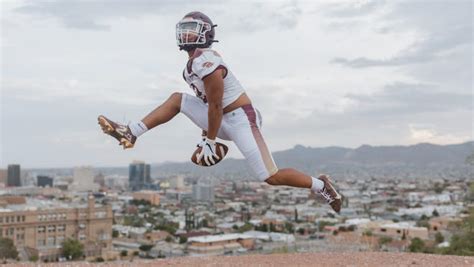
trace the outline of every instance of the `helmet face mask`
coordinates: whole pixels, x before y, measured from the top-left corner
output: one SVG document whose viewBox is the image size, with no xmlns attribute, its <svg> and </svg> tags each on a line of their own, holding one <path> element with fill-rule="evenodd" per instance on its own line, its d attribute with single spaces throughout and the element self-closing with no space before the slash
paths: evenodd
<svg viewBox="0 0 474 267">
<path fill-rule="evenodd" d="M 199 12 L 192 12 L 187 14 L 183 19 L 176 24 L 176 36 L 177 44 L 180 48 L 182 50 L 190 51 L 196 48 L 206 48 L 210 47 L 213 42 L 217 42 L 214 39 L 214 27 L 218 25 L 213 25 L 210 19 L 205 15 Z"/>
<path fill-rule="evenodd" d="M 198 20 L 186 18 L 179 22 L 176 26 L 176 37 L 178 46 L 193 45 L 199 45 L 206 44 L 206 33 L 210 31 L 212 26 L 208 23 Z"/>
</svg>

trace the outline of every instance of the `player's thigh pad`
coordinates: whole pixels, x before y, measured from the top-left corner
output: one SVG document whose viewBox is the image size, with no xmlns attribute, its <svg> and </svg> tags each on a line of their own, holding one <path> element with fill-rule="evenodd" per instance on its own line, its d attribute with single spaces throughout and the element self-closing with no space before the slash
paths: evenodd
<svg viewBox="0 0 474 267">
<path fill-rule="evenodd" d="M 225 133 L 230 137 L 244 156 L 248 164 L 252 170 L 262 182 L 277 172 L 278 169 L 260 131 L 260 118 L 258 112 L 250 105 L 248 105 L 224 115 L 226 123 L 224 129 Z"/>
<path fill-rule="evenodd" d="M 186 93 L 182 93 L 181 106 L 180 112 L 186 116 L 196 125 L 200 128 L 207 131 L 208 129 L 208 106 L 199 98 L 195 96 Z M 226 140 L 230 140 L 223 130 L 223 124 L 218 132 L 218 138 Z"/>
</svg>

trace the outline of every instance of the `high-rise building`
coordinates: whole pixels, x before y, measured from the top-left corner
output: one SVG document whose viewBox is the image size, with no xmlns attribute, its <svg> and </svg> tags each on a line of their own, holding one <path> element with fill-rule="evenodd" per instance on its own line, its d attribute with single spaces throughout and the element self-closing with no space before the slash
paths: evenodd
<svg viewBox="0 0 474 267">
<path fill-rule="evenodd" d="M 7 170 L 8 169 L 0 169 L 0 183 L 4 185 L 7 185 L 7 176 L 8 178 L 7 173 L 8 175 Z"/>
<path fill-rule="evenodd" d="M 72 190 L 79 191 L 97 191 L 99 187 L 98 185 L 94 183 L 94 173 L 92 168 L 90 167 L 75 167 L 73 173 L 73 182 L 71 188 Z"/>
<path fill-rule="evenodd" d="M 46 186 L 52 187 L 53 185 L 53 178 L 48 176 L 38 175 L 37 178 L 37 186 L 40 187 L 48 187 Z"/>
<path fill-rule="evenodd" d="M 10 165 L 8 165 L 7 184 L 7 186 L 21 186 L 21 172 L 20 165 L 14 164 Z"/>
<path fill-rule="evenodd" d="M 99 185 L 103 187 L 104 185 L 105 187 L 105 176 L 101 173 L 97 174 L 94 178 L 94 182 Z"/>
<path fill-rule="evenodd" d="M 148 188 L 151 184 L 150 167 L 150 165 L 143 162 L 137 161 L 135 161 L 129 165 L 129 186 L 130 190 L 135 191 L 136 191 Z"/>
<path fill-rule="evenodd" d="M 170 185 L 170 187 L 176 189 L 181 190 L 185 188 L 184 183 L 184 176 L 182 175 L 177 175 L 169 179 Z"/>
<path fill-rule="evenodd" d="M 214 187 L 212 181 L 209 179 L 199 179 L 197 183 L 193 184 L 193 199 L 197 201 L 209 202 L 213 202 L 214 200 Z"/>
</svg>

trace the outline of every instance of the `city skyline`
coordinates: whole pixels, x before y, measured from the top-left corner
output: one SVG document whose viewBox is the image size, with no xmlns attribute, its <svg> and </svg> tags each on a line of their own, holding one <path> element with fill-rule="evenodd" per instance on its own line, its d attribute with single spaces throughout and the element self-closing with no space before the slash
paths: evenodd
<svg viewBox="0 0 474 267">
<path fill-rule="evenodd" d="M 209 15 L 217 26 L 217 39 L 221 41 L 214 45 L 240 81 L 263 116 L 263 133 L 271 151 L 282 151 L 298 144 L 314 147 L 340 146 L 353 148 L 363 145 L 406 145 L 424 142 L 440 144 L 462 143 L 473 139 L 472 104 L 472 1 L 443 2 L 369 1 L 360 2 L 342 1 L 312 3 L 308 1 L 241 3 L 227 0 L 225 7 L 214 1 L 196 3 L 191 1 L 167 2 L 122 1 L 103 7 L 106 1 L 71 1 L 66 5 L 59 1 L 38 2 L 20 1 L 1 2 L 2 55 L 1 92 L 2 100 L 0 166 L 16 162 L 28 168 L 87 166 L 124 166 L 136 159 L 152 163 L 170 161 L 187 162 L 199 139 L 200 130 L 181 114 L 173 121 L 142 136 L 133 150 L 123 152 L 116 143 L 102 134 L 96 122 L 97 115 L 103 114 L 122 122 L 139 120 L 174 91 L 193 93 L 182 80 L 181 73 L 186 61 L 186 55 L 178 50 L 174 37 L 174 24 L 188 11 L 199 10 Z M 230 147 L 229 157 L 242 158 L 234 145 L 228 143 Z"/>
</svg>

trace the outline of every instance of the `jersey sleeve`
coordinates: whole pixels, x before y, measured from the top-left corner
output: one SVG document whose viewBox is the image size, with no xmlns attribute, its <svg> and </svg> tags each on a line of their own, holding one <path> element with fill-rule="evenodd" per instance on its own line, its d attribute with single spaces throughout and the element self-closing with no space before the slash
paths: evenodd
<svg viewBox="0 0 474 267">
<path fill-rule="evenodd" d="M 216 69 L 225 67 L 222 58 L 215 52 L 211 50 L 203 53 L 198 57 L 193 60 L 192 65 L 192 70 L 201 80 L 203 79 L 215 71 Z"/>
</svg>

